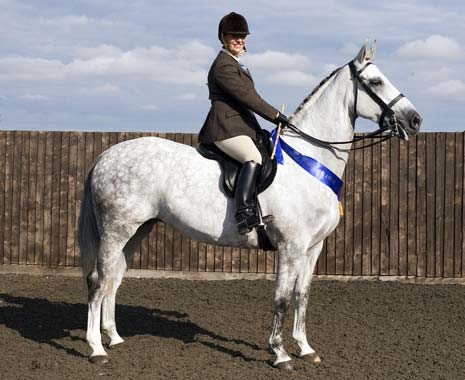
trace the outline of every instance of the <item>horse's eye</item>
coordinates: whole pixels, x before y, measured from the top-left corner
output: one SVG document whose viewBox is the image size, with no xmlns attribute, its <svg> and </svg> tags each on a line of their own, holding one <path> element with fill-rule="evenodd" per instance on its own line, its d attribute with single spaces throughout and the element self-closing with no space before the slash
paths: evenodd
<svg viewBox="0 0 465 380">
<path fill-rule="evenodd" d="M 370 84 L 377 87 L 378 86 L 379 86 L 383 85 L 383 81 L 379 78 L 374 78 L 370 80 Z"/>
</svg>

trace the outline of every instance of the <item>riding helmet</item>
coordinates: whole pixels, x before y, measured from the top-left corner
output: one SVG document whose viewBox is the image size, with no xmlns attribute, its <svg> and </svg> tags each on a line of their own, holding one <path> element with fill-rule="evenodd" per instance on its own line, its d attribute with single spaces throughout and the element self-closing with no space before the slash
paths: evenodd
<svg viewBox="0 0 465 380">
<path fill-rule="evenodd" d="M 245 18 L 241 15 L 234 12 L 231 12 L 223 17 L 219 23 L 218 32 L 218 38 L 222 43 L 222 34 L 230 33 L 231 34 L 250 34 L 247 22 Z"/>
</svg>

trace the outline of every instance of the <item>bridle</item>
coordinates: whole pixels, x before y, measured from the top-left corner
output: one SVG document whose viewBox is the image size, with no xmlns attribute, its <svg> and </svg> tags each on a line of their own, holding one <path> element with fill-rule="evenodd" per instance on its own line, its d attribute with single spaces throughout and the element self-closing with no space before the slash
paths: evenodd
<svg viewBox="0 0 465 380">
<path fill-rule="evenodd" d="M 386 121 L 387 128 L 395 132 L 395 136 L 399 134 L 399 128 L 395 114 L 395 113 L 392 109 L 393 106 L 405 96 L 401 93 L 391 101 L 387 104 L 381 99 L 361 77 L 361 73 L 373 62 L 368 61 L 361 69 L 357 71 L 353 60 L 348 64 L 351 71 L 352 76 L 363 88 L 373 101 L 374 101 L 381 107 L 382 111 L 379 120 L 378 124 L 380 128 L 384 127 Z M 355 86 L 354 117 L 356 117 L 357 113 L 357 108 L 358 92 L 356 84 Z"/>
<path fill-rule="evenodd" d="M 368 62 L 359 70 L 355 67 L 354 60 L 348 63 L 354 83 L 354 107 L 353 116 L 355 121 L 357 115 L 358 83 L 365 90 L 372 100 L 376 102 L 381 107 L 382 111 L 378 122 L 379 128 L 375 131 L 361 136 L 357 136 L 349 141 L 327 141 L 321 140 L 307 134 L 291 123 L 283 127 L 289 129 L 300 136 L 305 140 L 324 147 L 340 150 L 332 145 L 349 144 L 370 138 L 379 138 L 379 141 L 356 148 L 351 149 L 360 149 L 374 145 L 396 136 L 402 135 L 402 137 L 407 138 L 405 131 L 399 125 L 392 107 L 405 96 L 401 93 L 387 104 L 381 99 L 361 77 L 361 73 L 372 63 Z M 390 132 L 385 135 L 384 132 Z"/>
</svg>

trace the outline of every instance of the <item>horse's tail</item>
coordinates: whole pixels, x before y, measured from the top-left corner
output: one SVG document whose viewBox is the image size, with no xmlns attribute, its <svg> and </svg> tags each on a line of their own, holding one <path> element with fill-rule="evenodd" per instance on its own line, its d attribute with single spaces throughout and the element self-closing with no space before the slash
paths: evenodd
<svg viewBox="0 0 465 380">
<path fill-rule="evenodd" d="M 92 167 L 86 179 L 78 226 L 78 242 L 79 240 L 81 266 L 84 278 L 86 279 L 89 289 L 95 279 L 89 278 L 89 275 L 97 276 L 96 269 L 95 271 L 97 261 L 99 245 L 100 245 L 100 235 L 98 229 L 92 196 L 91 187 L 91 183 L 94 165 Z"/>
</svg>

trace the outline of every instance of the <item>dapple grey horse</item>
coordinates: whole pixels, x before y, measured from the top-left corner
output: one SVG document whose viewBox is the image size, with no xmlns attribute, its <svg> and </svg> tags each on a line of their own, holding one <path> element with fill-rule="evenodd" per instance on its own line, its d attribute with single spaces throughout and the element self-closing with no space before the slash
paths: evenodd
<svg viewBox="0 0 465 380">
<path fill-rule="evenodd" d="M 217 162 L 205 159 L 192 147 L 153 137 L 146 137 L 117 144 L 101 154 L 95 161 L 86 181 L 79 225 L 79 239 L 83 272 L 89 288 L 87 340 L 92 350 L 90 360 L 101 364 L 109 359 L 101 341 L 101 328 L 109 337 L 111 347 L 123 342 L 116 329 L 115 316 L 115 296 L 126 269 L 126 259 L 131 241 L 144 232 L 142 227 L 151 222 L 159 220 L 169 224 L 183 233 L 203 242 L 236 247 L 258 247 L 257 234 L 253 231 L 245 235 L 238 234 L 233 209 L 233 200 L 227 197 L 219 184 L 221 172 Z M 272 214 L 275 219 L 267 228 L 271 241 L 278 247 L 279 254 L 274 301 L 274 316 L 269 345 L 276 356 L 274 366 L 286 369 L 291 368 L 291 359 L 284 349 L 282 338 L 283 322 L 292 297 L 295 303 L 295 314 L 293 336 L 300 348 L 300 357 L 317 363 L 321 359 L 307 341 L 305 322 L 311 277 L 325 239 L 336 227 L 340 218 L 338 198 L 333 190 L 284 154 L 284 164 L 280 165 L 274 183 L 258 197 L 264 215 Z M 285 128 L 280 139 L 302 154 L 314 158 L 341 178 L 349 155 L 350 143 L 328 147 L 305 137 L 312 136 L 325 141 L 350 141 L 354 136 L 355 119 L 359 116 L 383 125 L 391 124 L 404 140 L 420 131 L 421 118 L 414 107 L 390 82 L 372 62 L 375 48 L 368 49 L 366 42 L 352 62 L 336 70 L 307 97 L 292 116 L 291 121 L 300 133 Z"/>
</svg>

